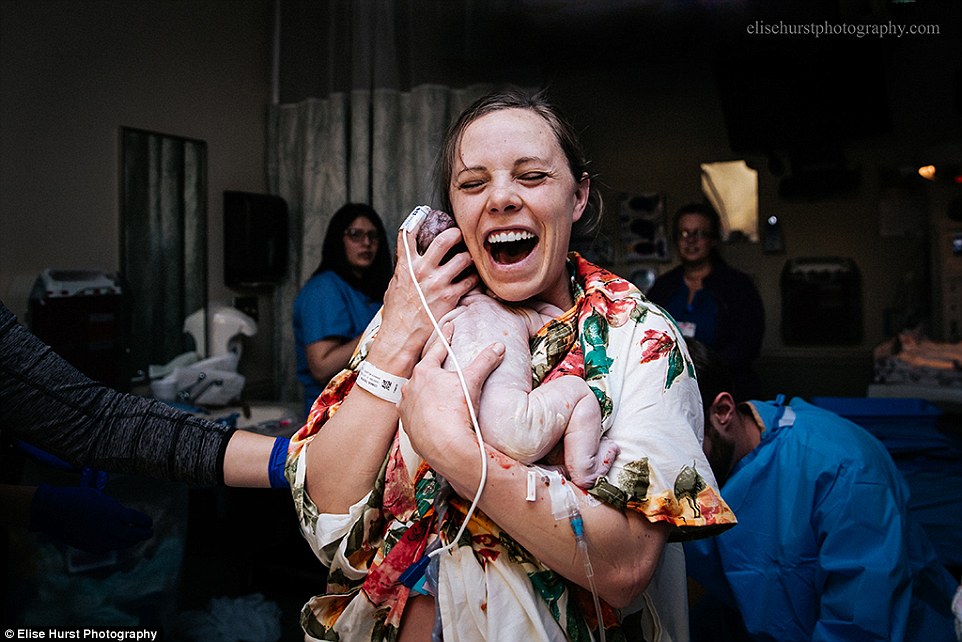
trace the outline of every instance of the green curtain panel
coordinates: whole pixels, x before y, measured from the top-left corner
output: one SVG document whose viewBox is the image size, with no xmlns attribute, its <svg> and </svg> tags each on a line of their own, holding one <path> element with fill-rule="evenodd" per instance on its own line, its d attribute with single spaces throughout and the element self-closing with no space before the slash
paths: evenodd
<svg viewBox="0 0 962 642">
<path fill-rule="evenodd" d="M 122 180 L 121 269 L 127 291 L 131 353 L 130 362 L 133 372 L 146 371 L 150 364 L 165 364 L 181 353 L 195 349 L 191 341 L 183 332 L 184 319 L 196 310 L 207 307 L 207 191 L 206 142 L 130 128 L 122 128 Z"/>
</svg>

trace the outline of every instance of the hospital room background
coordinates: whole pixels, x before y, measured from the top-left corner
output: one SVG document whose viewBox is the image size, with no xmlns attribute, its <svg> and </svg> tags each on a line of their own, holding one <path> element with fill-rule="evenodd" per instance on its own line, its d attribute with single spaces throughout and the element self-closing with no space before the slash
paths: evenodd
<svg viewBox="0 0 962 642">
<path fill-rule="evenodd" d="M 209 358 L 226 371 L 220 397 L 204 387 L 212 408 L 251 429 L 283 433 L 302 421 L 289 330 L 292 295 L 316 263 L 324 222 L 344 200 L 372 201 L 391 230 L 428 195 L 424 183 L 432 152 L 411 142 L 412 157 L 374 158 L 383 138 L 401 137 L 391 126 L 424 102 L 441 105 L 432 114 L 446 114 L 477 92 L 499 83 L 546 87 L 580 130 L 605 200 L 606 220 L 597 238 L 577 240 L 590 257 L 643 285 L 677 263 L 667 237 L 671 213 L 684 203 L 709 199 L 726 220 L 723 258 L 753 279 L 764 301 L 767 326 L 758 367 L 766 399 L 780 393 L 833 400 L 834 406 L 899 439 L 930 438 L 945 452 L 962 430 L 962 23 L 956 2 L 831 0 L 766 4 L 750 0 L 680 3 L 557 0 L 361 1 L 252 0 L 142 1 L 5 0 L 0 8 L 0 296 L 19 319 L 51 337 L 114 350 L 113 369 L 102 375 L 120 389 L 199 401 L 196 365 Z M 169 600 L 156 612 L 212 614 L 215 597 L 252 615 L 280 608 L 284 629 L 296 628 L 296 608 L 318 589 L 324 571 L 299 542 L 288 500 L 271 491 L 175 488 L 162 491 L 175 547 L 158 583 Z M 173 251 L 144 242 L 136 197 L 137 144 L 175 145 L 196 226 Z M 306 133 L 295 121 L 313 117 L 342 164 L 308 168 L 321 178 L 312 188 L 292 187 L 283 136 Z M 777 33 L 800 23 L 839 29 L 859 24 L 926 26 L 919 35 Z M 118 316 L 95 336 L 64 328 L 90 312 Z M 167 337 L 149 324 L 128 330 L 137 308 L 168 311 Z M 184 275 L 174 291 L 159 290 L 148 281 L 176 264 Z M 918 474 L 958 473 L 959 459 L 927 460 Z M 957 533 L 933 523 L 938 550 L 961 549 Z M 941 500 L 962 520 L 961 482 Z M 441 124 L 430 117 L 403 135 L 438 134 Z M 16 608 L 55 617 L 26 598 Z M 399 187 L 382 177 L 415 174 Z M 119 580 L 104 592 L 136 591 Z M 328 133 L 325 118 L 344 121 Z M 136 352 L 152 340 L 154 352 Z"/>
</svg>

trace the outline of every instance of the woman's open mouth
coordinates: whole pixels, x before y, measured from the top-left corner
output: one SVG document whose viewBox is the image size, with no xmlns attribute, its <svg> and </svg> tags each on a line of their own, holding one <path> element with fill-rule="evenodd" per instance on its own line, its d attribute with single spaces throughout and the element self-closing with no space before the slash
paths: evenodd
<svg viewBox="0 0 962 642">
<path fill-rule="evenodd" d="M 527 257 L 533 250 L 538 242 L 538 237 L 532 233 L 524 230 L 512 230 L 495 232 L 489 236 L 485 243 L 486 248 L 495 263 L 505 265 L 516 263 Z"/>
</svg>

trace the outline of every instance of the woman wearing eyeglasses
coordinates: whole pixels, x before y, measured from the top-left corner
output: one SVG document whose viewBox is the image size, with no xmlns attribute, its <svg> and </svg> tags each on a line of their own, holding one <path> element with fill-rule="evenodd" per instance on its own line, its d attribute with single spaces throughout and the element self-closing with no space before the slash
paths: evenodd
<svg viewBox="0 0 962 642">
<path fill-rule="evenodd" d="M 752 367 L 760 352 L 765 328 L 763 303 L 751 277 L 726 264 L 717 249 L 721 234 L 721 222 L 718 214 L 710 205 L 694 203 L 681 207 L 674 216 L 672 232 L 681 265 L 658 277 L 647 294 L 650 300 L 666 309 L 676 321 L 685 336 L 694 338 L 716 351 L 730 371 L 735 391 L 740 399 L 755 399 L 760 394 L 758 377 Z"/>
<path fill-rule="evenodd" d="M 336 212 L 329 223 L 323 246 L 320 264 L 298 294 L 293 307 L 293 328 L 295 337 L 297 376 L 303 385 L 305 393 L 305 416 L 329 379 L 347 365 L 361 335 L 382 304 L 383 296 L 393 272 L 391 258 L 382 221 L 376 211 L 368 204 L 348 203 Z"/>
</svg>

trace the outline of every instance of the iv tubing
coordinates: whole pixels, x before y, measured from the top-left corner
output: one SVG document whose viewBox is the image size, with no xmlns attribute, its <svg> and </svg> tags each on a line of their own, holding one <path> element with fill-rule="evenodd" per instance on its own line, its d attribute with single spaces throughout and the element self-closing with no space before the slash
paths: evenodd
<svg viewBox="0 0 962 642">
<path fill-rule="evenodd" d="M 605 642 L 605 632 L 601 607 L 596 586 L 594 580 L 594 574 L 588 553 L 587 543 L 582 516 L 577 506 L 577 502 L 572 489 L 569 485 L 567 489 L 566 500 L 568 511 L 568 517 L 576 542 L 576 546 L 583 559 L 585 572 L 593 599 L 598 621 L 599 642 Z"/>
<path fill-rule="evenodd" d="M 437 321 L 429 307 L 415 275 L 407 234 L 416 231 L 408 228 L 402 236 L 408 270 L 423 307 L 428 316 L 437 335 L 445 347 L 458 375 L 478 442 L 481 461 L 481 476 L 479 486 L 475 496 L 454 539 L 445 546 L 430 552 L 427 556 L 432 557 L 455 546 L 460 539 L 480 500 L 487 479 L 487 460 L 485 456 L 484 443 L 477 417 L 463 373 L 451 346 L 445 338 Z M 582 516 L 577 506 L 573 491 L 568 487 L 567 498 L 569 513 L 569 521 L 576 540 L 576 546 L 584 561 L 584 566 L 598 619 L 599 642 L 605 642 L 605 633 L 602 612 L 588 551 Z"/>
</svg>

